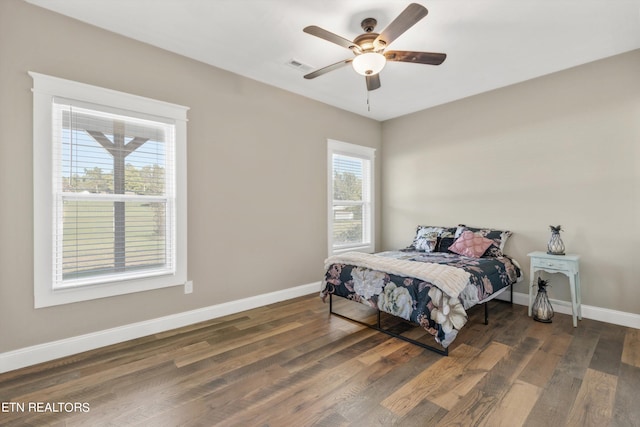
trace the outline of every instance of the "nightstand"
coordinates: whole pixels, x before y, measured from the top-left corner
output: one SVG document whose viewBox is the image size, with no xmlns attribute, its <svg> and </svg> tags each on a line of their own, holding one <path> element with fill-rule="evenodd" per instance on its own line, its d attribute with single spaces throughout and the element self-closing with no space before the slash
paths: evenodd
<svg viewBox="0 0 640 427">
<path fill-rule="evenodd" d="M 580 279 L 579 272 L 579 255 L 572 254 L 562 255 L 553 255 L 540 251 L 528 253 L 528 255 L 531 259 L 528 315 L 532 316 L 532 307 L 537 280 L 536 279 L 536 272 L 543 271 L 550 273 L 560 273 L 566 275 L 569 279 L 573 320 L 573 326 L 577 328 L 577 319 L 582 320 L 581 307 Z"/>
</svg>

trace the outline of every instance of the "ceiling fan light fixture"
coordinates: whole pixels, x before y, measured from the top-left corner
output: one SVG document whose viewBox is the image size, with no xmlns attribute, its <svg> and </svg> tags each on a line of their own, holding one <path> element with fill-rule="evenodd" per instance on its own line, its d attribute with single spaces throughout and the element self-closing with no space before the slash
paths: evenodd
<svg viewBox="0 0 640 427">
<path fill-rule="evenodd" d="M 366 76 L 371 76 L 379 73 L 384 67 L 386 63 L 386 58 L 380 53 L 372 52 L 368 52 L 359 55 L 354 58 L 352 62 L 353 69 L 359 74 Z"/>
</svg>

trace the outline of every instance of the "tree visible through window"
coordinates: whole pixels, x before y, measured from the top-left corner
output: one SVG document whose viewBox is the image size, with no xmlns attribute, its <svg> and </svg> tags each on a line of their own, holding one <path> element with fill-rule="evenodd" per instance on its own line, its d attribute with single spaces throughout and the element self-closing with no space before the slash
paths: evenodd
<svg viewBox="0 0 640 427">
<path fill-rule="evenodd" d="M 334 216 L 333 229 L 334 247 L 348 245 L 362 242 L 364 233 L 363 215 L 365 215 L 363 203 L 363 166 L 364 160 L 334 154 L 333 165 Z"/>
<path fill-rule="evenodd" d="M 330 175 L 330 195 L 331 211 L 329 221 L 331 248 L 331 252 L 355 249 L 373 251 L 373 174 L 372 170 L 373 158 L 373 149 L 334 141 L 330 141 L 329 147 Z"/>
</svg>

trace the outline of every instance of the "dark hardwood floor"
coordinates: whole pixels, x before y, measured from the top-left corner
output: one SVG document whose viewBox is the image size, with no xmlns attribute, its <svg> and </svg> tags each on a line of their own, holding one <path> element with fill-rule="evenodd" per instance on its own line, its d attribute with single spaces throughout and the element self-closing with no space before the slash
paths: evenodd
<svg viewBox="0 0 640 427">
<path fill-rule="evenodd" d="M 640 330 L 583 319 L 574 329 L 569 315 L 556 314 L 551 324 L 542 324 L 527 318 L 526 307 L 499 302 L 490 302 L 490 325 L 484 326 L 481 306 L 470 310 L 470 318 L 445 357 L 327 313 L 329 308 L 315 294 L 124 343 L 0 375 L 0 426 L 82 425 L 97 426 L 393 426 L 608 426 L 640 426 Z M 423 335 L 421 330 L 400 324 L 396 327 L 414 338 Z M 359 310 L 352 302 L 336 309 Z"/>
</svg>

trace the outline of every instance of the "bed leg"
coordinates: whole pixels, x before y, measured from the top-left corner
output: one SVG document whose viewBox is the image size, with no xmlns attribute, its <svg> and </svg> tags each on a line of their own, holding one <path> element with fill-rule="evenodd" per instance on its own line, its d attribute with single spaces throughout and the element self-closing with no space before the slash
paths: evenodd
<svg viewBox="0 0 640 427">
<path fill-rule="evenodd" d="M 486 301 L 484 304 L 484 324 L 487 325 L 488 325 L 488 304 Z"/>
<path fill-rule="evenodd" d="M 329 306 L 330 310 L 329 313 L 332 314 L 333 314 L 332 303 L 332 295 L 330 292 L 329 297 Z"/>
</svg>

